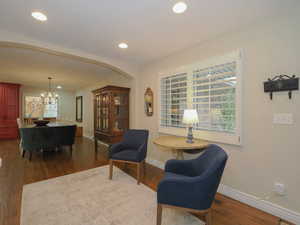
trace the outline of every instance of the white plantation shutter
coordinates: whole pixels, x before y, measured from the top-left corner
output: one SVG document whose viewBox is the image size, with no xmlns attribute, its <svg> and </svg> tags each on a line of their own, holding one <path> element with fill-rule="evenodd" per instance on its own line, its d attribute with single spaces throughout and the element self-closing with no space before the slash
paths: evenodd
<svg viewBox="0 0 300 225">
<path fill-rule="evenodd" d="M 186 136 L 186 125 L 182 123 L 184 109 L 192 108 L 197 110 L 200 123 L 194 124 L 194 137 L 213 141 L 241 145 L 241 138 L 240 140 L 241 123 L 241 51 L 236 51 L 226 55 L 207 60 L 206 61 L 180 68 L 181 73 L 170 73 L 174 75 L 163 76 L 160 80 L 160 120 L 159 132 L 182 136 Z"/>
<path fill-rule="evenodd" d="M 229 62 L 231 63 L 222 64 L 202 69 L 193 70 L 193 108 L 197 110 L 200 122 L 194 125 L 194 129 L 235 133 L 235 100 L 236 96 L 235 96 L 237 80 L 236 73 L 236 62 Z"/>
<path fill-rule="evenodd" d="M 161 80 L 161 107 L 160 105 L 161 113 L 161 117 L 160 126 L 165 127 L 172 127 L 183 128 L 182 119 L 184 109 L 186 109 L 187 105 L 187 73 L 177 74 L 172 76 L 166 77 Z"/>
</svg>

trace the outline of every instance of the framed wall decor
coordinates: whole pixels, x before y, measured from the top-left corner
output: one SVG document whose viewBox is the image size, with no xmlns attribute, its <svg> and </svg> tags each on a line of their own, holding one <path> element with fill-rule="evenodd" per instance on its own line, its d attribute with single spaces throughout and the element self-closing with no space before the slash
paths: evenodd
<svg viewBox="0 0 300 225">
<path fill-rule="evenodd" d="M 151 88 L 147 88 L 144 95 L 145 105 L 145 112 L 147 116 L 152 116 L 154 111 L 153 110 L 153 98 L 154 100 L 153 94 L 153 90 L 152 92 Z"/>
<path fill-rule="evenodd" d="M 77 96 L 76 99 L 76 121 L 78 122 L 82 122 L 83 120 L 83 97 L 81 96 Z"/>
</svg>

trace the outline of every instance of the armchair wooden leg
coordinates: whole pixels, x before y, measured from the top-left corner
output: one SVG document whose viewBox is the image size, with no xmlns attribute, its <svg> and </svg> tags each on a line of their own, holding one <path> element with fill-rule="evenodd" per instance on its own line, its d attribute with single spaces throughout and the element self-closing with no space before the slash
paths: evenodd
<svg viewBox="0 0 300 225">
<path fill-rule="evenodd" d="M 113 161 L 111 160 L 109 160 L 109 179 L 112 180 L 113 172 Z"/>
<path fill-rule="evenodd" d="M 26 151 L 24 148 L 22 151 L 22 156 L 24 159 Z"/>
<path fill-rule="evenodd" d="M 29 160 L 30 162 L 32 158 L 32 151 L 30 151 Z"/>
<path fill-rule="evenodd" d="M 70 154 L 72 157 L 73 148 L 71 144 L 70 147 Z"/>
<path fill-rule="evenodd" d="M 161 204 L 157 204 L 157 221 L 156 225 L 161 225 L 162 219 L 162 208 Z"/>
<path fill-rule="evenodd" d="M 138 163 L 137 166 L 137 184 L 139 185 L 140 184 L 141 174 L 141 163 Z"/>
<path fill-rule="evenodd" d="M 143 164 L 143 175 L 145 178 L 146 168 L 146 161 L 144 159 Z"/>
<path fill-rule="evenodd" d="M 213 210 L 209 209 L 206 215 L 206 225 L 212 225 L 212 211 Z"/>
</svg>

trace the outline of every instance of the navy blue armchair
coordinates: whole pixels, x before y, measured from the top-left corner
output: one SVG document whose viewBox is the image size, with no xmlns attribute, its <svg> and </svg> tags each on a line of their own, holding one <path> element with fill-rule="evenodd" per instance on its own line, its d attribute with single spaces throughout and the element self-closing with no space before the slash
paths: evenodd
<svg viewBox="0 0 300 225">
<path fill-rule="evenodd" d="M 145 161 L 147 154 L 147 148 L 149 131 L 145 130 L 136 130 L 132 129 L 127 131 L 124 135 L 122 142 L 115 144 L 110 147 L 109 156 L 109 164 L 110 166 L 109 179 L 112 179 L 113 169 L 113 162 L 121 162 L 135 164 L 137 165 L 137 181 L 139 185 L 141 178 L 141 169 L 143 164 L 145 173 Z"/>
<path fill-rule="evenodd" d="M 195 159 L 189 160 L 169 160 L 165 166 L 165 177 L 159 182 L 157 193 L 157 200 L 158 204 L 157 211 L 157 225 L 161 225 L 162 207 L 168 207 L 175 208 L 197 213 L 205 213 L 206 215 L 207 225 L 211 225 L 211 211 L 210 209 L 219 185 L 228 156 L 223 149 L 216 145 L 210 145 L 201 156 Z"/>
</svg>

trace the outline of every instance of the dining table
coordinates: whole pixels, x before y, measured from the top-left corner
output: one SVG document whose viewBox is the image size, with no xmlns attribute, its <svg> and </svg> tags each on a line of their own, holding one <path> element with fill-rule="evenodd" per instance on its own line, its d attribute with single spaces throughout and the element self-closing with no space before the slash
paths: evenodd
<svg viewBox="0 0 300 225">
<path fill-rule="evenodd" d="M 51 121 L 46 125 L 43 127 L 58 127 L 69 126 L 73 126 L 77 124 L 75 122 L 67 121 Z M 21 124 L 20 128 L 33 128 L 38 126 L 35 124 L 23 124 L 25 123 Z"/>
</svg>

